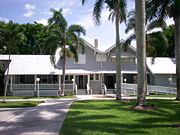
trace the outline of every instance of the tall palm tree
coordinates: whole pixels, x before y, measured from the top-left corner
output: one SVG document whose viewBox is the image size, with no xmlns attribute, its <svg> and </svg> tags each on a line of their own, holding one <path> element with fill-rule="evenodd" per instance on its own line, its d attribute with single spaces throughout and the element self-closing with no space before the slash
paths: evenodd
<svg viewBox="0 0 180 135">
<path fill-rule="evenodd" d="M 177 95 L 176 99 L 179 100 L 180 100 L 180 0 L 148 0 L 147 9 L 151 16 L 150 15 L 149 20 L 151 20 L 155 18 L 165 19 L 168 15 L 168 17 L 173 17 L 175 24 L 175 47 L 176 65 L 176 79 Z"/>
<path fill-rule="evenodd" d="M 85 30 L 82 26 L 78 25 L 72 25 L 68 27 L 68 24 L 62 14 L 62 9 L 58 10 L 51 9 L 52 13 L 53 11 L 53 16 L 48 20 L 49 24 L 49 29 L 50 33 L 49 42 L 52 46 L 49 49 L 49 51 L 51 55 L 51 61 L 55 66 L 55 53 L 57 49 L 57 48 L 61 48 L 61 50 L 60 54 L 63 61 L 62 64 L 63 65 L 62 70 L 62 84 L 60 96 L 64 96 L 65 82 L 65 76 L 66 62 L 66 58 L 71 56 L 75 58 L 76 61 L 78 61 L 78 54 L 77 50 L 80 45 L 83 46 L 84 44 L 81 38 L 80 39 L 80 34 L 81 34 L 85 35 L 86 31 Z"/>
<path fill-rule="evenodd" d="M 167 27 L 165 20 L 163 20 L 155 19 L 147 24 L 147 20 L 146 23 L 146 39 L 147 37 L 146 44 L 146 48 L 147 56 L 151 56 L 155 57 L 158 56 L 159 53 L 156 52 L 160 50 L 157 49 L 163 46 L 161 46 L 162 44 L 164 45 L 163 49 L 165 50 L 168 45 L 168 40 L 166 36 L 165 36 L 163 32 L 159 31 L 150 33 L 149 32 L 156 28 L 162 28 L 162 30 L 165 30 Z M 125 33 L 128 33 L 133 30 L 134 32 L 135 30 L 136 23 L 135 20 L 136 15 L 135 14 L 135 10 L 133 10 L 128 13 L 128 15 L 127 26 L 125 30 Z M 135 33 L 133 33 L 125 40 L 125 44 L 126 46 L 129 45 L 134 39 L 135 41 L 136 37 Z M 164 54 L 166 53 L 162 51 L 162 53 L 160 54 L 162 57 L 163 52 Z M 161 42 L 161 44 L 159 44 L 158 40 L 162 41 Z M 147 14 L 146 17 L 148 16 Z"/>
<path fill-rule="evenodd" d="M 93 19 L 96 25 L 100 25 L 101 23 L 101 15 L 103 8 L 103 6 L 105 6 L 109 9 L 110 13 L 109 17 L 108 19 L 113 21 L 115 20 L 116 38 L 116 81 L 117 93 L 116 98 L 117 100 L 121 100 L 121 48 L 120 39 L 119 28 L 119 24 L 126 20 L 126 0 L 96 0 L 94 5 L 93 14 Z M 83 3 L 87 0 L 82 0 L 82 4 L 85 4 Z"/>
<path fill-rule="evenodd" d="M 146 44 L 145 27 L 145 0 L 136 0 L 135 3 L 136 19 L 136 31 L 135 29 L 136 35 L 137 53 L 137 68 L 138 72 L 137 77 L 137 86 L 138 92 L 137 99 L 138 101 L 137 106 L 142 106 L 146 104 L 146 99 L 147 85 L 146 68 Z"/>
</svg>

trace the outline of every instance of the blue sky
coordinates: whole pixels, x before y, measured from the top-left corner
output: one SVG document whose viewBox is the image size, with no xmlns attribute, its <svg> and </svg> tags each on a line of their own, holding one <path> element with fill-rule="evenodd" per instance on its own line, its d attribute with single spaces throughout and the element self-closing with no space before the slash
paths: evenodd
<svg viewBox="0 0 180 135">
<path fill-rule="evenodd" d="M 96 37 L 99 41 L 99 48 L 100 50 L 104 50 L 106 49 L 115 43 L 115 30 L 114 23 L 108 21 L 108 14 L 109 16 L 108 10 L 104 9 L 104 11 L 102 15 L 102 21 L 101 26 L 95 26 L 93 22 L 92 17 L 93 5 L 95 0 L 87 0 L 87 2 L 84 7 L 83 5 L 82 7 L 81 0 L 0 0 L 0 20 L 8 21 L 11 20 L 18 23 L 32 23 L 35 21 L 40 23 L 47 24 L 47 19 L 51 17 L 52 15 L 50 11 L 51 8 L 58 9 L 62 8 L 63 10 L 63 14 L 66 19 L 67 20 L 69 25 L 74 24 L 79 24 L 85 27 L 85 28 L 87 32 L 85 37 L 82 37 L 86 40 L 92 44 L 94 44 L 94 40 Z M 125 24 L 121 24 L 120 27 L 120 35 L 121 39 L 124 39 L 129 36 L 124 33 L 125 28 Z M 127 0 L 128 4 L 128 10 L 130 10 L 134 8 L 134 0 Z M 171 19 L 168 23 L 172 23 Z"/>
</svg>

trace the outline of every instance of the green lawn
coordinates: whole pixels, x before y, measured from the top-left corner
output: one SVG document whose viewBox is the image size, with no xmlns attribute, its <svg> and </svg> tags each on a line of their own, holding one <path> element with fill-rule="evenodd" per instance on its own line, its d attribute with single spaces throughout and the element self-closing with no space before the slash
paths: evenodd
<svg viewBox="0 0 180 135">
<path fill-rule="evenodd" d="M 180 127 L 174 127 L 174 124 L 180 126 L 180 102 L 167 100 L 148 100 L 148 103 L 154 105 L 159 108 L 155 110 L 143 110 L 145 111 L 139 110 L 140 111 L 129 109 L 132 106 L 136 104 L 135 100 L 131 101 L 122 102 L 110 101 L 78 101 L 73 104 L 70 109 L 65 120 L 59 135 L 118 135 L 180 135 Z"/>
<path fill-rule="evenodd" d="M 13 108 L 28 107 L 34 107 L 43 102 L 35 101 L 17 101 L 15 102 L 4 102 L 6 103 L 0 102 L 0 108 Z"/>
</svg>

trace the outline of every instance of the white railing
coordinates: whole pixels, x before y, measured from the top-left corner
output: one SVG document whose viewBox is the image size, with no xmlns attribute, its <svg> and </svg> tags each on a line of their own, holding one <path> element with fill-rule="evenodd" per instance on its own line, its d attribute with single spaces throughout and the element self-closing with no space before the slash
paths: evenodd
<svg viewBox="0 0 180 135">
<path fill-rule="evenodd" d="M 34 90 L 35 89 L 35 85 L 33 84 L 12 84 L 12 90 Z"/>
<path fill-rule="evenodd" d="M 65 90 L 73 90 L 73 83 L 69 83 L 71 84 L 65 84 Z"/>
<path fill-rule="evenodd" d="M 35 88 L 37 89 L 37 84 L 36 87 L 35 87 L 35 84 L 12 84 L 12 90 L 35 90 Z M 59 84 L 39 84 L 39 89 L 42 90 L 58 90 L 59 88 Z M 73 84 L 65 84 L 65 90 L 73 90 Z"/>
<path fill-rule="evenodd" d="M 154 92 L 152 93 L 161 93 L 172 94 L 176 94 L 176 88 L 172 87 L 156 86 L 150 86 L 152 85 L 148 86 L 148 92 L 150 93 Z"/>
<path fill-rule="evenodd" d="M 59 85 L 57 84 L 39 84 L 39 89 L 42 90 L 58 90 L 59 89 Z"/>
<path fill-rule="evenodd" d="M 159 86 L 153 85 L 148 85 L 147 90 L 149 93 L 159 93 L 172 94 L 176 94 L 176 88 L 172 87 Z M 134 93 L 135 95 L 137 92 L 137 84 L 122 83 L 121 86 L 123 92 L 124 90 L 124 93 L 128 93 L 128 91 L 130 91 Z"/>
</svg>

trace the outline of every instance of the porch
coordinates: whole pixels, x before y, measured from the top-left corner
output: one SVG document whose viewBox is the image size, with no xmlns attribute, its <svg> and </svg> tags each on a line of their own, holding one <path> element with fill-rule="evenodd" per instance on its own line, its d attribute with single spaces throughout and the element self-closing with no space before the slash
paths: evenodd
<svg viewBox="0 0 180 135">
<path fill-rule="evenodd" d="M 37 96 L 39 89 L 39 95 L 42 96 L 58 96 L 61 90 L 62 78 L 61 80 L 62 76 L 60 75 L 10 75 L 9 78 L 8 93 L 15 96 Z M 104 94 L 109 93 L 107 94 L 112 94 L 116 93 L 115 88 L 115 74 L 89 74 L 85 75 L 66 75 L 65 80 L 65 91 L 64 89 L 65 94 L 75 94 L 79 95 L 94 94 Z M 36 79 L 40 77 L 40 81 L 37 83 Z M 125 75 L 123 75 L 122 80 L 124 80 Z M 132 79 L 135 76 L 131 76 Z M 123 85 L 122 88 L 123 90 Z"/>
</svg>

